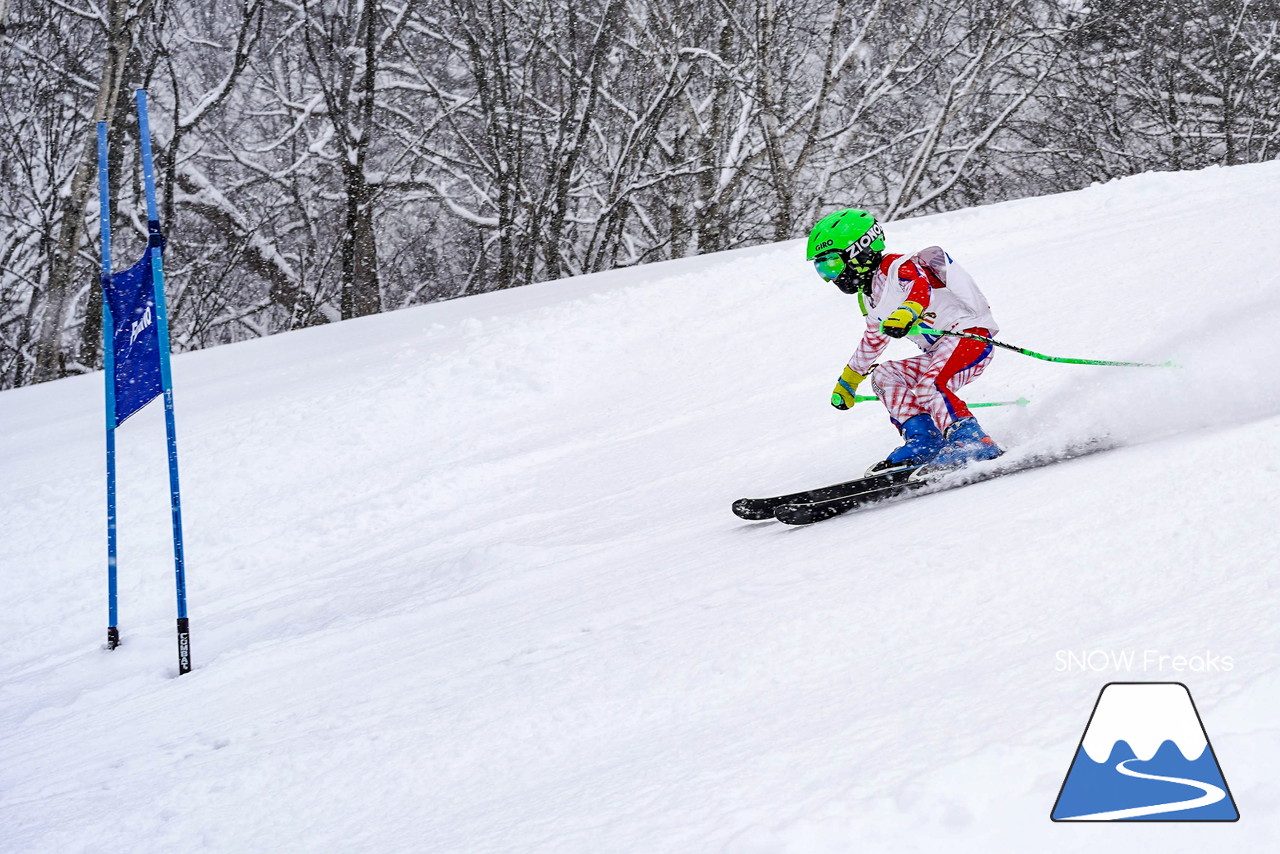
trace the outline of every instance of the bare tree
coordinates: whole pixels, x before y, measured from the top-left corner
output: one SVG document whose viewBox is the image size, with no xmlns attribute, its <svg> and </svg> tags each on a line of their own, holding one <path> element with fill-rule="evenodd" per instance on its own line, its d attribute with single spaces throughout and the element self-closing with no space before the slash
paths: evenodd
<svg viewBox="0 0 1280 854">
<path fill-rule="evenodd" d="M 79 149 L 78 161 L 58 214 L 56 236 L 49 250 L 51 256 L 43 309 L 44 314 L 36 340 L 34 380 L 38 382 L 62 376 L 66 372 L 67 350 L 66 330 L 70 321 L 70 310 L 84 279 L 80 254 L 86 231 L 86 211 L 96 172 L 97 152 L 87 132 Z M 139 20 L 150 6 L 150 0 L 108 0 L 101 15 L 64 6 L 54 12 L 54 17 L 77 16 L 87 19 L 95 18 L 105 51 L 97 82 L 92 110 L 85 123 L 86 128 L 112 117 L 123 85 L 122 75 L 125 59 L 135 39 Z M 48 27 L 60 27 L 61 21 L 49 21 Z"/>
</svg>

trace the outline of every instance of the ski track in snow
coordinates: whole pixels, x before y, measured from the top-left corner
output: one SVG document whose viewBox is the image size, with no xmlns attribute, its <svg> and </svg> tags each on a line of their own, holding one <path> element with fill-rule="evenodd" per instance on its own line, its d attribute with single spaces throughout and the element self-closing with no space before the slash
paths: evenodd
<svg viewBox="0 0 1280 854">
<path fill-rule="evenodd" d="M 1280 322 L 1275 276 L 1263 262 L 1280 242 L 1280 163 L 1144 176 L 1070 193 L 921 218 L 888 227 L 891 251 L 940 244 L 970 270 L 993 302 L 1004 340 L 1056 356 L 1179 362 L 1179 371 L 1058 366 L 1004 352 L 966 393 L 971 401 L 1030 397 L 1031 407 L 978 411 L 992 435 L 1020 454 L 1104 436 L 1125 448 L 797 529 L 735 519 L 733 498 L 816 487 L 854 476 L 896 443 L 882 409 L 866 403 L 840 414 L 826 400 L 862 326 L 854 302 L 813 276 L 796 241 L 489 294 L 175 357 L 174 363 L 194 672 L 177 680 L 163 412 L 153 404 L 119 430 L 122 648 L 103 652 L 106 607 L 101 375 L 0 393 L 0 577 L 6 593 L 0 654 L 0 852 L 466 852 L 770 852 L 1130 851 L 1134 840 L 1106 825 L 1056 825 L 1047 818 L 1100 686 L 1115 679 L 1187 682 L 1244 817 L 1235 825 L 1144 826 L 1144 843 L 1166 851 L 1269 850 L 1279 833 L 1280 559 L 1275 523 L 1280 507 L 1280 337 L 1248 331 Z M 1095 649 L 1233 656 L 1232 670 L 1060 671 L 1055 653 Z M 1214 247 L 1221 270 L 1187 265 L 1187 247 Z"/>
</svg>

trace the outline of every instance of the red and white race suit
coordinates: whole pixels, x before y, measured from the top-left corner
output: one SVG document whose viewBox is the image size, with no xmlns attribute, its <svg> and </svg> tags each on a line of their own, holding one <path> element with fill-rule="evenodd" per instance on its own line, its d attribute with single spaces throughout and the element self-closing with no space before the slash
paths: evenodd
<svg viewBox="0 0 1280 854">
<path fill-rule="evenodd" d="M 880 330 L 881 321 L 909 300 L 924 306 L 917 326 L 949 331 L 965 331 L 991 337 L 999 331 L 988 302 L 970 275 L 939 247 L 931 246 L 911 255 L 886 255 L 873 277 L 869 299 L 860 298 L 867 323 L 861 342 L 848 364 L 855 371 L 866 376 L 891 339 Z M 956 390 L 980 376 L 990 361 L 994 348 L 988 343 L 969 339 L 925 334 L 911 338 L 922 350 L 921 355 L 878 365 L 870 376 L 872 388 L 883 403 L 896 427 L 916 414 L 928 413 L 942 432 L 956 420 L 973 415 L 965 403 L 956 395 Z"/>
</svg>

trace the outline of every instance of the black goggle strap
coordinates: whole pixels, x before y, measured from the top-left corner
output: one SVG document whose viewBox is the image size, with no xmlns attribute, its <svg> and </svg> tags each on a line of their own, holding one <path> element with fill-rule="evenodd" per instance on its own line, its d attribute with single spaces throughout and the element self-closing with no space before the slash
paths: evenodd
<svg viewBox="0 0 1280 854">
<path fill-rule="evenodd" d="M 867 251 L 871 248 L 872 243 L 884 236 L 883 228 L 881 224 L 876 221 L 870 229 L 847 248 L 850 255 L 855 256 Z"/>
</svg>

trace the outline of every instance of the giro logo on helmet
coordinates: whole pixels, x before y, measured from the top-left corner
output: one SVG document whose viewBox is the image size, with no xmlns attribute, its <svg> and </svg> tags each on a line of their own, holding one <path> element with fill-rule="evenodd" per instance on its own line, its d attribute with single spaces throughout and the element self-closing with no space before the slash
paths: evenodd
<svg viewBox="0 0 1280 854">
<path fill-rule="evenodd" d="M 816 247 L 816 250 L 821 250 L 833 245 L 834 241 L 833 239 L 828 239 Z"/>
</svg>

